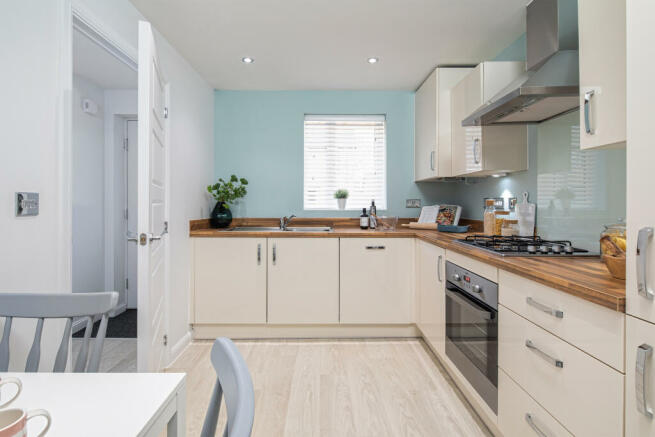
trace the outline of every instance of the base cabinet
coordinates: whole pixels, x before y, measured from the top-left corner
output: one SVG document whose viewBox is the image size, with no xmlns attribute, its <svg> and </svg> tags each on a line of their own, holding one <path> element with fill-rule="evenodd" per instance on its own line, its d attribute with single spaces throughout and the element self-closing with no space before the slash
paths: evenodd
<svg viewBox="0 0 655 437">
<path fill-rule="evenodd" d="M 339 238 L 278 238 L 268 240 L 268 322 L 278 324 L 327 324 L 339 322 Z"/>
<path fill-rule="evenodd" d="M 341 239 L 340 258 L 340 282 L 341 296 L 340 301 L 341 323 L 400 324 L 414 323 L 414 263 L 414 239 L 398 238 L 351 238 Z"/>
<path fill-rule="evenodd" d="M 194 243 L 194 323 L 202 324 L 266 323 L 266 287 L 267 279 L 266 252 L 267 240 L 263 238 L 195 238 Z"/>
<path fill-rule="evenodd" d="M 428 242 L 417 241 L 417 308 L 416 312 L 417 318 L 417 325 L 430 347 L 441 356 L 445 356 L 445 250 Z"/>
</svg>

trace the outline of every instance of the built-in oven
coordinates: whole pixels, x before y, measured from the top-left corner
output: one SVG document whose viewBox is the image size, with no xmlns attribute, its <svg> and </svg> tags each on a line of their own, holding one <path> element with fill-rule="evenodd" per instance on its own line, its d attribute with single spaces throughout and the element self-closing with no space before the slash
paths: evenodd
<svg viewBox="0 0 655 437">
<path fill-rule="evenodd" d="M 446 354 L 462 374 L 495 413 L 497 413 L 498 393 L 498 285 L 493 282 L 450 262 L 446 262 L 446 295 L 445 299 L 446 327 Z"/>
</svg>

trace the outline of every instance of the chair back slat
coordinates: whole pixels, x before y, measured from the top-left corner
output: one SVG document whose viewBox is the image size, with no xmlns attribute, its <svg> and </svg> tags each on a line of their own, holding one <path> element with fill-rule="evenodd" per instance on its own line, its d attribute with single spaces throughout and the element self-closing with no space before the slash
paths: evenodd
<svg viewBox="0 0 655 437">
<path fill-rule="evenodd" d="M 0 372 L 8 372 L 8 367 L 10 354 L 9 345 L 9 340 L 13 317 L 6 317 L 4 325 L 2 340 L 0 342 Z"/>
<path fill-rule="evenodd" d="M 38 372 L 41 351 L 40 347 L 42 335 L 44 320 L 43 318 L 38 318 L 33 343 L 28 355 L 25 370 L 25 372 Z"/>
<path fill-rule="evenodd" d="M 245 361 L 232 341 L 227 338 L 217 338 L 211 350 L 211 360 L 217 374 L 217 381 L 210 404 L 210 408 L 207 413 L 200 437 L 213 437 L 215 430 L 222 393 L 225 401 L 227 416 L 227 424 L 223 435 L 227 437 L 247 437 L 251 435 L 252 427 L 254 420 L 254 391 L 251 377 Z"/>
<path fill-rule="evenodd" d="M 71 332 L 72 325 L 73 319 L 68 317 L 65 328 L 60 345 L 58 350 L 53 368 L 53 372 L 64 372 L 67 364 L 68 358 L 68 354 Z"/>
<path fill-rule="evenodd" d="M 89 341 L 93 328 L 93 321 L 92 317 L 88 316 L 84 319 L 86 319 L 86 326 L 84 334 L 83 342 L 77 357 L 73 372 L 79 373 L 85 371 L 88 355 L 89 345 Z"/>
<path fill-rule="evenodd" d="M 2 340 L 0 344 L 0 371 L 7 371 L 9 364 L 9 338 L 13 318 L 30 318 L 37 319 L 37 324 L 34 339 L 26 361 L 25 372 L 38 372 L 41 352 L 41 342 L 44 323 L 44 319 L 67 319 L 62 339 L 58 348 L 53 369 L 56 373 L 65 371 L 68 361 L 69 347 L 73 318 L 82 317 L 88 320 L 83 344 L 74 367 L 74 371 L 81 372 L 98 372 L 106 330 L 110 311 L 114 309 L 118 301 L 118 292 L 78 293 L 55 294 L 51 293 L 6 293 L 0 292 L 0 317 L 5 317 L 5 323 Z M 101 316 L 101 321 L 90 359 L 87 365 L 91 332 L 93 328 L 93 321 L 95 316 Z"/>
</svg>

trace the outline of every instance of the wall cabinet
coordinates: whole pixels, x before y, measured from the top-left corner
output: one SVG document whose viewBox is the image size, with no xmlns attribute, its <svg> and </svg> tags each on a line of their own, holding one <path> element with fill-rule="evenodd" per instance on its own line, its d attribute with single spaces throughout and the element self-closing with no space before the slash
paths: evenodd
<svg viewBox="0 0 655 437">
<path fill-rule="evenodd" d="M 340 240 L 340 303 L 341 323 L 402 324 L 414 323 L 414 240 L 405 238 L 349 238 Z"/>
<path fill-rule="evenodd" d="M 267 240 L 263 238 L 197 238 L 193 240 L 194 260 L 194 314 L 195 324 L 266 323 L 266 291 L 267 276 L 266 254 Z"/>
<path fill-rule="evenodd" d="M 416 265 L 417 277 L 417 299 L 416 322 L 426 341 L 435 352 L 441 356 L 445 356 L 445 250 L 428 242 L 418 241 Z"/>
<path fill-rule="evenodd" d="M 450 90 L 458 82 L 469 72 L 472 68 L 436 68 L 418 89 L 415 96 L 415 149 L 414 153 L 415 173 L 415 181 L 423 181 L 452 176 L 451 157 L 451 143 Z"/>
<path fill-rule="evenodd" d="M 294 324 L 309 323 L 322 324 L 339 322 L 339 238 L 278 238 L 268 240 L 268 322 L 278 324 Z"/>
<path fill-rule="evenodd" d="M 580 114 L 580 145 L 581 149 L 621 145 L 625 146 L 626 136 L 626 5 L 626 1 L 608 0 L 578 0 L 579 39 Z M 640 53 L 642 60 L 646 59 L 643 55 L 645 51 Z"/>
<path fill-rule="evenodd" d="M 528 164 L 527 143 L 527 126 L 461 126 L 461 121 L 489 100 L 504 87 L 524 72 L 525 66 L 524 62 L 483 62 L 465 76 L 451 91 L 452 155 L 452 176 L 481 176 L 525 170 Z"/>
</svg>

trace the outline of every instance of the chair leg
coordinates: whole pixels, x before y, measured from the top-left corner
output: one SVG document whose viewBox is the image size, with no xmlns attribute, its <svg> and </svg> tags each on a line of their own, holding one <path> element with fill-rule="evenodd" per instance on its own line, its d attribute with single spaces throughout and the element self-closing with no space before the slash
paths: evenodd
<svg viewBox="0 0 655 437">
<path fill-rule="evenodd" d="M 217 379 L 214 387 L 205 419 L 200 437 L 215 437 L 220 408 L 220 406 L 222 395 L 222 389 L 218 379 Z M 227 425 L 224 435 L 227 436 Z"/>
</svg>

